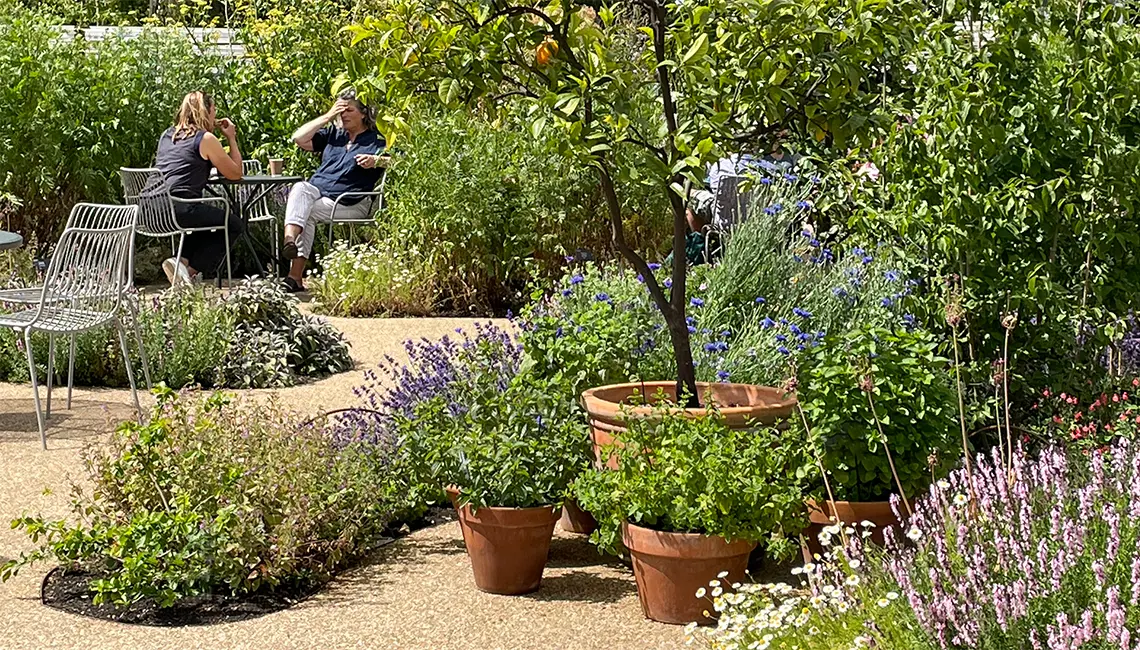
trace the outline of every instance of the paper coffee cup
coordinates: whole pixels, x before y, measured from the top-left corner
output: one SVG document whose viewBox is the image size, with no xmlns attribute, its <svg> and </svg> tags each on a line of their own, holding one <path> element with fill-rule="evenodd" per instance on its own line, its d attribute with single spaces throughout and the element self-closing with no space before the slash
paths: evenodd
<svg viewBox="0 0 1140 650">
<path fill-rule="evenodd" d="M 270 175 L 275 176 L 282 175 L 284 170 L 284 160 L 279 158 L 270 158 L 268 162 Z"/>
</svg>

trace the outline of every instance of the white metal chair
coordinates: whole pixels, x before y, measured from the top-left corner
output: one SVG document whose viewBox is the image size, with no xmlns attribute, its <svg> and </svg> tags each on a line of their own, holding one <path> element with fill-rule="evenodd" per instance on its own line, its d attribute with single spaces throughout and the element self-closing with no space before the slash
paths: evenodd
<svg viewBox="0 0 1140 650">
<path fill-rule="evenodd" d="M 717 237 L 719 247 L 723 248 L 734 229 L 746 220 L 753 202 L 752 189 L 744 189 L 747 185 L 746 177 L 742 175 L 724 174 L 719 177 L 717 191 L 713 198 L 712 211 L 712 223 L 705 227 L 705 243 L 704 254 L 706 263 L 711 263 L 713 236 Z"/>
<path fill-rule="evenodd" d="M 103 229 L 112 228 L 121 222 L 120 210 L 106 209 L 110 207 L 118 208 L 121 206 L 106 206 L 80 203 L 73 207 L 63 228 Z M 0 290 L 0 304 L 17 305 L 36 305 L 45 300 L 51 303 L 67 303 L 67 297 L 53 294 L 45 295 L 43 285 L 29 287 Z M 151 383 L 149 365 L 138 324 L 138 315 L 133 301 L 126 299 L 123 305 L 128 311 L 135 326 L 135 337 L 143 365 L 145 380 L 149 390 Z M 74 366 L 76 351 L 76 333 L 70 336 L 68 372 L 68 387 L 66 408 L 70 409 L 72 404 L 74 381 Z M 53 360 L 47 383 L 46 415 L 50 418 L 52 398 L 52 383 L 54 372 L 54 333 L 49 341 L 49 355 Z M 133 288 L 134 274 L 133 248 L 124 280 L 128 289 Z"/>
<path fill-rule="evenodd" d="M 232 266 L 229 234 L 227 226 L 230 208 L 229 203 L 224 197 L 210 196 L 199 198 L 182 198 L 172 196 L 163 174 L 156 168 L 121 168 L 120 172 L 126 203 L 139 207 L 137 233 L 149 237 L 171 237 L 172 251 L 176 259 L 181 259 L 186 235 L 196 232 L 214 232 L 221 230 L 224 236 L 227 280 L 232 286 Z M 227 222 L 219 226 L 187 228 L 178 224 L 175 214 L 175 204 L 211 204 L 220 205 L 224 210 Z M 175 235 L 179 238 L 176 247 L 174 243 Z"/>
<path fill-rule="evenodd" d="M 387 173 L 385 169 L 375 190 L 368 192 L 345 192 L 336 198 L 330 215 L 328 239 L 328 243 L 331 249 L 334 233 L 334 227 L 339 224 L 344 224 L 350 227 L 359 224 L 370 224 L 375 223 L 377 217 L 384 207 L 384 189 Z M 366 218 L 338 217 L 337 212 L 343 200 L 359 197 L 362 201 L 371 201 Z"/>
<path fill-rule="evenodd" d="M 256 187 L 244 187 L 240 190 L 242 194 L 242 201 L 249 216 L 248 223 L 270 222 L 271 232 L 270 242 L 273 259 L 278 260 L 280 256 L 279 251 L 279 239 L 281 235 L 277 223 L 279 218 L 272 212 L 268 196 L 264 194 L 255 202 L 251 204 L 245 202 L 259 191 Z M 248 176 L 260 175 L 264 172 L 260 160 L 243 160 L 243 175 Z M 278 268 L 275 264 L 274 269 Z"/>
<path fill-rule="evenodd" d="M 65 229 L 50 261 L 38 304 L 11 314 L 0 315 L 0 326 L 23 332 L 42 447 L 46 449 L 46 417 L 41 405 L 32 344 L 32 332 L 46 332 L 50 338 L 47 382 L 49 399 L 55 358 L 54 337 L 60 334 L 72 335 L 111 325 L 116 328 L 136 409 L 142 414 L 123 323 L 121 317 L 126 308 L 126 290 L 130 284 L 128 276 L 133 267 L 134 234 L 137 224 L 138 207 L 79 204 L 73 211 L 72 226 Z M 135 321 L 136 334 L 147 377 L 150 372 Z"/>
</svg>

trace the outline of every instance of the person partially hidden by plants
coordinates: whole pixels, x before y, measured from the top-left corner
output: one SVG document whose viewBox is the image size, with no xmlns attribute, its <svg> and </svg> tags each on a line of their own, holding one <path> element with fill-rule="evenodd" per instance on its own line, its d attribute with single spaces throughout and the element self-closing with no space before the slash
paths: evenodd
<svg viewBox="0 0 1140 650">
<path fill-rule="evenodd" d="M 187 199 L 201 199 L 213 168 L 230 180 L 242 179 L 242 157 L 236 135 L 236 126 L 229 118 L 216 119 L 216 103 L 206 92 L 194 91 L 185 96 L 175 116 L 175 123 L 163 133 L 158 142 L 155 165 L 162 173 L 172 196 Z M 181 258 L 168 258 L 161 265 L 170 284 L 189 283 L 203 271 L 218 269 L 225 256 L 225 234 L 219 231 L 197 231 L 186 235 Z M 179 226 L 190 228 L 227 226 L 230 242 L 242 231 L 242 222 L 234 212 L 228 218 L 224 209 L 215 204 L 174 202 L 175 218 Z M 228 154 L 213 132 L 216 128 L 221 130 L 230 145 Z"/>
<path fill-rule="evenodd" d="M 283 251 L 291 266 L 285 282 L 289 292 L 303 291 L 303 273 L 313 245 L 316 224 L 332 221 L 334 208 L 337 217 L 350 220 L 366 219 L 373 202 L 350 193 L 372 192 L 383 176 L 388 159 L 385 139 L 375 130 L 374 111 L 358 99 L 354 89 L 346 89 L 339 94 L 337 100 L 327 112 L 301 126 L 293 135 L 293 141 L 303 150 L 321 155 L 321 164 L 311 178 L 293 185 L 287 200 Z"/>
</svg>

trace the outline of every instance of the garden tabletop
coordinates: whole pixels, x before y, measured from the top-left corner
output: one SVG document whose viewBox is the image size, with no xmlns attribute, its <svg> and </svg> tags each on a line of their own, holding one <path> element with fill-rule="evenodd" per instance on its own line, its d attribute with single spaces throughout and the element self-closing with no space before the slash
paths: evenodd
<svg viewBox="0 0 1140 650">
<path fill-rule="evenodd" d="M 23 244 L 23 239 L 20 234 L 6 231 L 0 230 L 0 250 L 6 250 L 20 248 Z"/>
<path fill-rule="evenodd" d="M 251 254 L 259 274 L 264 277 L 266 270 L 259 256 L 250 233 L 248 207 L 255 205 L 273 190 L 283 185 L 291 185 L 305 179 L 300 176 L 272 175 L 246 175 L 240 179 L 232 180 L 221 176 L 211 177 L 208 183 L 222 191 L 244 225 L 242 233 L 239 237 L 245 244 Z"/>
</svg>

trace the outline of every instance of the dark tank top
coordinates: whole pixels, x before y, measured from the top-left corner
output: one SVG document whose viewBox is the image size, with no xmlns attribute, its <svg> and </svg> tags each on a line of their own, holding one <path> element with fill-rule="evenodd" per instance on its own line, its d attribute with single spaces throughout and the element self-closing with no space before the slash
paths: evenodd
<svg viewBox="0 0 1140 650">
<path fill-rule="evenodd" d="M 210 161 L 201 157 L 200 144 L 206 132 L 201 130 L 193 136 L 173 141 L 173 126 L 161 135 L 156 156 L 156 166 L 164 175 L 172 195 L 183 198 L 201 198 L 208 180 L 212 166 Z"/>
</svg>

